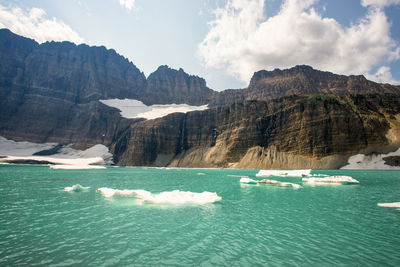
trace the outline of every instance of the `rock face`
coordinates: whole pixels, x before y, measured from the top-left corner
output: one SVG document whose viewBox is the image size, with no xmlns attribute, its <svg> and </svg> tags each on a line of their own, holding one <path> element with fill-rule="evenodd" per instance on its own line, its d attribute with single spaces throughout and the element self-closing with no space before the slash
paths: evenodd
<svg viewBox="0 0 400 267">
<path fill-rule="evenodd" d="M 186 167 L 203 167 L 300 168 L 304 167 L 321 168 L 335 168 L 345 165 L 348 156 L 363 151 L 389 148 L 390 141 L 385 137 L 390 126 L 388 118 L 400 112 L 400 104 L 398 99 L 394 99 L 390 96 L 379 95 L 361 96 L 327 96 L 291 96 L 269 101 L 245 101 L 222 107 L 215 107 L 205 111 L 171 115 L 160 119 L 140 122 L 131 126 L 130 130 L 123 139 L 116 142 L 114 152 L 118 157 L 120 164 L 135 165 L 164 165 Z"/>
<path fill-rule="evenodd" d="M 134 65 L 125 58 L 119 55 L 113 50 L 108 50 L 103 47 L 90 47 L 86 45 L 77 45 L 67 42 L 48 42 L 40 45 L 33 40 L 16 35 L 6 29 L 0 29 L 0 136 L 16 140 L 25 140 L 33 142 L 49 142 L 72 143 L 76 144 L 77 148 L 83 149 L 98 143 L 110 145 L 114 137 L 134 121 L 121 118 L 117 109 L 110 108 L 98 102 L 99 99 L 122 98 L 140 99 L 150 104 L 157 103 L 206 103 L 213 91 L 207 88 L 203 79 L 164 67 L 160 68 L 146 80 L 144 74 Z"/>
<path fill-rule="evenodd" d="M 222 92 L 212 100 L 212 105 L 221 105 L 246 100 L 266 100 L 285 96 L 310 94 L 329 94 L 340 95 L 363 94 L 391 94 L 397 97 L 400 97 L 400 87 L 387 84 L 380 84 L 367 80 L 363 75 L 355 76 L 349 76 L 339 75 L 328 72 L 318 71 L 309 66 L 302 65 L 296 66 L 290 69 L 283 70 L 277 69 L 273 71 L 260 70 L 254 74 L 247 89 L 238 90 L 227 90 Z"/>
<path fill-rule="evenodd" d="M 186 74 L 182 69 L 176 70 L 161 66 L 147 78 L 129 61 L 112 50 L 101 47 L 77 46 L 69 42 L 39 44 L 32 40 L 14 34 L 4 28 L 0 33 L 0 136 L 19 141 L 73 143 L 77 149 L 85 149 L 96 144 L 103 144 L 109 147 L 114 155 L 114 162 L 120 165 L 151 166 L 262 168 L 337 168 L 345 165 L 349 156 L 360 153 L 386 153 L 400 147 L 400 87 L 368 81 L 362 76 L 344 76 L 315 70 L 307 66 L 297 66 L 288 70 L 256 71 L 247 89 L 216 92 L 208 88 L 203 78 Z M 191 112 L 186 114 L 178 113 L 152 120 L 122 118 L 118 110 L 104 105 L 97 100 L 111 98 L 134 98 L 148 104 L 186 103 L 194 105 L 209 104 L 209 110 Z M 398 164 L 398 158 L 388 158 L 390 164 Z"/>
<path fill-rule="evenodd" d="M 181 69 L 177 70 L 171 69 L 167 66 L 161 66 L 147 78 L 145 89 L 140 99 L 146 104 L 167 104 L 174 103 L 179 104 L 184 103 L 194 105 L 201 105 L 208 104 L 215 92 L 207 87 L 204 79 L 196 76 L 189 75 Z"/>
</svg>

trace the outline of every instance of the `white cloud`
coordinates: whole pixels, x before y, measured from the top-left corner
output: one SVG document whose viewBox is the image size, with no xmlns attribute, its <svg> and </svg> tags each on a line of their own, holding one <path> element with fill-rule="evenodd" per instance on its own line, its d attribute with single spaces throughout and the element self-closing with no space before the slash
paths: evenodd
<svg viewBox="0 0 400 267">
<path fill-rule="evenodd" d="M 379 68 L 375 74 L 366 74 L 367 79 L 375 81 L 381 83 L 388 83 L 398 85 L 400 84 L 400 81 L 397 80 L 393 78 L 390 67 L 386 66 L 383 66 Z"/>
<path fill-rule="evenodd" d="M 365 7 L 370 6 L 380 7 L 381 8 L 387 6 L 400 4 L 400 0 L 361 0 L 361 4 Z"/>
<path fill-rule="evenodd" d="M 70 41 L 78 44 L 83 42 L 83 38 L 62 21 L 55 18 L 54 17 L 50 19 L 46 18 L 46 12 L 42 9 L 33 7 L 29 11 L 25 11 L 20 8 L 11 6 L 5 7 L 0 4 L 0 28 L 7 28 L 17 34 L 35 39 L 37 42 L 41 43 L 47 41 Z"/>
<path fill-rule="evenodd" d="M 226 69 L 228 73 L 248 82 L 254 72 L 263 69 L 286 68 L 299 64 L 307 64 L 319 69 L 344 74 L 367 74 L 374 68 L 386 62 L 393 61 L 400 58 L 400 46 L 390 37 L 390 25 L 385 14 L 381 9 L 373 8 L 369 9 L 366 17 L 348 27 L 343 26 L 334 19 L 323 17 L 313 7 L 317 0 L 285 0 L 277 15 L 268 18 L 264 17 L 264 0 L 229 0 L 225 6 L 215 11 L 216 19 L 210 23 L 210 30 L 198 47 L 198 54 L 205 66 Z"/>
<path fill-rule="evenodd" d="M 135 0 L 119 0 L 120 5 L 124 7 L 129 10 L 132 10 L 133 6 L 134 8 Z"/>
</svg>

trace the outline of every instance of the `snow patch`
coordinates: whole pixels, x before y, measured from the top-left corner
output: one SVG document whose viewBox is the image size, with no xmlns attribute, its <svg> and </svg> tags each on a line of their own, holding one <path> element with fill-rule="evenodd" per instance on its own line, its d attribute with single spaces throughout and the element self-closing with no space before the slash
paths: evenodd
<svg viewBox="0 0 400 267">
<path fill-rule="evenodd" d="M 81 184 L 78 184 L 74 185 L 70 187 L 66 187 L 65 186 L 64 191 L 69 192 L 77 192 L 86 190 L 90 189 L 90 187 L 86 187 L 79 185 Z"/>
<path fill-rule="evenodd" d="M 104 187 L 95 190 L 100 193 L 105 197 L 109 198 L 118 196 L 131 197 L 135 197 L 140 199 L 144 202 L 162 204 L 199 204 L 199 205 L 216 202 L 223 199 L 215 193 L 209 192 L 198 193 L 176 190 L 169 192 L 162 192 L 158 194 L 152 194 L 151 192 L 144 190 L 123 190 L 113 189 Z"/>
<path fill-rule="evenodd" d="M 311 169 L 306 169 L 302 170 L 261 170 L 255 175 L 258 177 L 272 176 L 291 177 L 300 177 L 307 176 L 311 175 Z"/>
<path fill-rule="evenodd" d="M 45 150 L 49 150 L 54 148 L 59 144 L 55 143 L 46 143 L 42 144 L 27 142 L 18 142 L 1 137 L 0 138 L 0 155 L 3 155 L 7 157 L 0 158 L 0 163 L 14 162 L 33 161 L 40 163 L 41 162 L 54 164 L 56 165 L 49 166 L 53 169 L 97 169 L 106 168 L 103 166 L 96 166 L 91 164 L 113 164 L 113 155 L 111 154 L 106 146 L 99 144 L 85 150 L 78 150 L 74 149 L 72 144 L 60 147 L 56 153 L 50 156 L 32 156 L 36 153 Z"/>
<path fill-rule="evenodd" d="M 6 139 L 6 138 L 0 136 L 0 155 L 17 156 L 29 156 L 33 155 L 33 154 L 43 150 L 47 150 L 53 148 L 58 144 L 56 143 L 48 143 L 40 144 L 28 142 L 24 141 L 20 142 L 15 141 Z"/>
<path fill-rule="evenodd" d="M 185 113 L 193 111 L 199 111 L 208 109 L 208 105 L 196 106 L 192 106 L 185 104 L 174 104 L 158 105 L 154 105 L 148 106 L 140 101 L 133 99 L 110 99 L 106 100 L 98 100 L 102 103 L 108 106 L 113 107 L 119 109 L 122 117 L 130 119 L 131 118 L 139 118 L 152 119 L 159 118 L 163 117 L 172 113 Z"/>
<path fill-rule="evenodd" d="M 384 158 L 390 156 L 400 156 L 400 147 L 397 151 L 388 153 L 389 154 L 373 154 L 369 155 L 359 154 L 349 157 L 348 164 L 341 168 L 342 169 L 379 169 L 386 170 L 384 169 L 400 170 L 400 166 L 393 166 L 387 165 L 383 159 Z"/>
</svg>

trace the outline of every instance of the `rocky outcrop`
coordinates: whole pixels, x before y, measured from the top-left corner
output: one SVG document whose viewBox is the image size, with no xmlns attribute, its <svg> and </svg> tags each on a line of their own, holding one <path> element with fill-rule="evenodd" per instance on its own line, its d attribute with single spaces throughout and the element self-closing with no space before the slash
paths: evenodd
<svg viewBox="0 0 400 267">
<path fill-rule="evenodd" d="M 201 105 L 208 104 L 215 92 L 207 87 L 204 79 L 197 76 L 189 75 L 183 71 L 183 69 L 176 70 L 172 69 L 167 66 L 161 66 L 147 78 L 145 89 L 140 97 L 143 102 L 147 104 L 168 104 L 173 103 L 180 104 L 182 103 L 194 105 Z"/>
</svg>

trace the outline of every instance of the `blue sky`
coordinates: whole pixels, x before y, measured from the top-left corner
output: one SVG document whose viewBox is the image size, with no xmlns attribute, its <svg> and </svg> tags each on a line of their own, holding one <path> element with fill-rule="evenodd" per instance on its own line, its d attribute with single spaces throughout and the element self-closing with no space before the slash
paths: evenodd
<svg viewBox="0 0 400 267">
<path fill-rule="evenodd" d="M 186 72 L 205 78 L 209 87 L 215 90 L 246 87 L 253 73 L 261 69 L 287 68 L 299 64 L 307 64 L 319 69 L 342 74 L 363 74 L 374 81 L 400 84 L 400 0 L 213 0 L 45 0 L 0 0 L 0 27 L 6 27 L 19 34 L 35 39 L 39 42 L 50 40 L 68 40 L 78 43 L 84 42 L 90 45 L 102 45 L 113 49 L 133 62 L 147 76 L 161 65 L 167 65 L 175 69 L 183 68 Z"/>
</svg>

